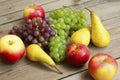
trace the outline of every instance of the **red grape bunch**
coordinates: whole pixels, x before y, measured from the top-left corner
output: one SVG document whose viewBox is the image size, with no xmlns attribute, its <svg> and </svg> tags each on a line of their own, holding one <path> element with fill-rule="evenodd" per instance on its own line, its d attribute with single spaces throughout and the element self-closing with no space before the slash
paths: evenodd
<svg viewBox="0 0 120 80">
<path fill-rule="evenodd" d="M 34 43 L 39 45 L 43 48 L 47 46 L 48 46 L 49 40 L 50 37 L 55 36 L 56 33 L 55 32 L 54 28 L 50 26 L 51 22 L 47 17 L 43 19 L 39 17 L 35 17 L 37 18 L 29 19 L 25 19 L 25 24 L 19 27 L 15 26 L 13 26 L 13 27 L 9 32 L 9 34 L 15 34 L 19 36 L 23 41 L 26 45 L 28 45 Z"/>
</svg>

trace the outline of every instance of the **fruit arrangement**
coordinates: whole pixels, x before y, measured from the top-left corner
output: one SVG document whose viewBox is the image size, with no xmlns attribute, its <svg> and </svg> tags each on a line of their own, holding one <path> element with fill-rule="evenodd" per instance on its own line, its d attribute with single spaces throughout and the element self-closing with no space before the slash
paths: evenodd
<svg viewBox="0 0 120 80">
<path fill-rule="evenodd" d="M 56 32 L 56 36 L 50 38 L 49 48 L 50 50 L 50 55 L 56 62 L 60 62 L 64 60 L 65 58 L 65 52 L 67 45 L 67 40 L 70 34 L 71 35 L 74 31 L 78 30 L 86 25 L 87 25 L 87 16 L 84 10 L 76 11 L 71 9 L 63 8 L 65 7 L 61 8 L 51 12 L 50 13 L 49 15 L 52 22 L 52 24 L 51 24 L 54 28 Z"/>
<path fill-rule="evenodd" d="M 52 67 L 53 67 L 61 74 L 63 73 L 57 68 L 55 63 L 49 55 L 44 51 L 42 49 L 39 45 L 35 44 L 32 44 L 28 46 L 26 50 L 27 56 L 31 61 L 40 61 L 49 65 Z"/>
<path fill-rule="evenodd" d="M 90 58 L 90 53 L 88 45 L 89 45 L 90 41 L 97 47 L 103 47 L 107 46 L 110 42 L 110 35 L 107 30 L 106 30 L 99 17 L 95 12 L 88 9 L 89 8 L 82 9 L 78 11 L 68 8 L 63 7 L 54 11 L 50 12 L 48 17 L 45 16 L 45 12 L 43 8 L 39 5 L 33 4 L 34 5 L 30 5 L 24 9 L 23 14 L 24 20 L 24 24 L 21 25 L 23 26 L 13 26 L 13 28 L 9 31 L 8 35 L 4 36 L 0 38 L 0 58 L 6 62 L 6 63 L 13 64 L 17 62 L 24 56 L 25 52 L 29 60 L 34 61 L 38 61 L 45 63 L 54 68 L 59 72 L 57 73 L 63 73 L 57 68 L 56 63 L 58 63 L 63 61 L 66 59 L 68 63 L 74 66 L 79 67 L 83 66 L 87 61 L 88 63 L 88 69 L 91 76 L 96 80 L 110 80 L 114 77 L 117 72 L 118 68 L 118 65 L 116 61 L 113 57 L 108 54 L 100 53 L 99 55 L 98 53 Z M 91 20 L 91 25 L 88 25 L 87 22 L 88 19 L 86 14 L 85 9 L 89 11 Z M 110 76 L 106 78 L 106 74 L 110 71 Z"/>
<path fill-rule="evenodd" d="M 41 19 L 43 18 L 37 17 L 36 18 L 30 19 L 25 19 L 26 24 L 23 25 L 19 27 L 15 26 L 12 26 L 14 27 L 10 30 L 9 34 L 14 34 L 19 36 L 23 41 L 26 45 L 32 44 L 33 43 L 37 44 L 43 48 L 46 48 L 48 46 L 49 38 L 55 35 L 56 34 L 54 28 L 50 26 L 49 19 L 47 18 Z"/>
</svg>

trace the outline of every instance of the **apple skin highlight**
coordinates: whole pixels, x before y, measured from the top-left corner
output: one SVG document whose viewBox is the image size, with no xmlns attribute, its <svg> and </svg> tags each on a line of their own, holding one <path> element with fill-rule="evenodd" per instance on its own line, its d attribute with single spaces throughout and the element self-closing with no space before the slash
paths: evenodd
<svg viewBox="0 0 120 80">
<path fill-rule="evenodd" d="M 111 56 L 105 53 L 99 53 L 95 55 L 90 59 L 90 60 L 88 64 L 88 70 L 91 76 L 96 80 L 110 80 L 114 77 L 118 70 L 118 64 L 116 60 Z"/>
<path fill-rule="evenodd" d="M 25 46 L 23 42 L 20 37 L 19 37 L 16 35 L 4 35 L 4 36 L 0 38 L 0 58 L 5 62 L 9 64 L 13 64 L 17 62 L 24 56 L 25 52 Z"/>
<path fill-rule="evenodd" d="M 44 7 L 40 7 L 42 6 L 35 4 L 33 4 L 28 6 L 24 9 L 23 13 L 23 17 L 26 19 L 27 18 L 31 19 L 37 17 L 41 17 L 43 19 L 45 16 L 45 12 L 43 8 Z"/>
<path fill-rule="evenodd" d="M 68 62 L 73 65 L 77 67 L 82 66 L 87 62 L 90 56 L 90 53 L 87 47 L 88 46 L 86 46 L 82 44 L 72 44 L 68 45 L 68 46 L 66 50 L 66 57 Z"/>
</svg>

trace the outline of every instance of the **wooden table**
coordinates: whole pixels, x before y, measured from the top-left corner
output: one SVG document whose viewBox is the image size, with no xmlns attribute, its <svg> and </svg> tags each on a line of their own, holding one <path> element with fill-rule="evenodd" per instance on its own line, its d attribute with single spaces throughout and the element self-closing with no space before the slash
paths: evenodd
<svg viewBox="0 0 120 80">
<path fill-rule="evenodd" d="M 117 74 L 113 80 L 120 80 L 120 76 L 119 78 L 120 72 L 120 0 L 78 0 L 0 0 L 0 36 L 2 36 L 8 33 L 9 30 L 15 25 L 20 25 L 23 23 L 23 19 L 22 14 L 23 16 L 23 10 L 25 6 L 35 3 L 40 5 L 45 8 L 46 14 L 47 16 L 50 11 L 51 11 L 59 8 L 63 6 L 63 5 L 68 6 L 75 9 L 81 9 L 87 7 L 93 10 L 99 14 L 106 28 L 110 33 L 111 37 L 111 40 L 110 45 L 104 48 L 98 48 L 92 45 L 89 45 L 91 56 L 99 52 L 103 52 L 108 53 L 114 57 L 117 61 L 119 64 L 119 70 Z M 87 65 L 87 63 L 85 66 L 78 68 L 73 67 L 65 62 L 58 64 L 58 68 L 63 71 L 63 74 L 58 74 L 54 69 L 47 66 L 41 63 L 35 63 L 31 62 L 24 57 L 24 58 L 17 63 L 13 65 L 9 65 L 4 63 L 0 60 L 0 80 L 93 80 L 91 77 L 88 72 Z"/>
</svg>

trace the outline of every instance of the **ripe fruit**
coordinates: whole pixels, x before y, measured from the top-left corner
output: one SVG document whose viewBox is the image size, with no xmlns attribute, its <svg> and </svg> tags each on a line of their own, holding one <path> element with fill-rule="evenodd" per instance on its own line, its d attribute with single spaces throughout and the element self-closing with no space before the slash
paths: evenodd
<svg viewBox="0 0 120 80">
<path fill-rule="evenodd" d="M 55 11 L 50 12 L 49 16 L 52 22 L 51 26 L 53 26 L 54 27 L 56 32 L 56 36 L 52 37 L 51 36 L 49 43 L 50 41 L 49 47 L 50 51 L 50 55 L 55 61 L 56 62 L 60 62 L 64 61 L 65 57 L 65 52 L 67 45 L 66 46 L 67 42 L 66 39 L 67 39 L 69 35 L 70 37 L 72 33 L 77 30 L 83 27 L 87 24 L 87 16 L 85 10 L 80 10 L 76 11 L 69 8 L 66 8 L 62 7 L 62 8 L 54 10 Z"/>
<path fill-rule="evenodd" d="M 91 26 L 92 40 L 93 44 L 98 47 L 103 47 L 107 46 L 110 42 L 110 35 L 108 31 L 106 30 L 99 17 L 96 13 L 88 9 L 90 12 L 91 22 Z"/>
<path fill-rule="evenodd" d="M 74 66 L 81 66 L 85 64 L 88 60 L 90 56 L 90 51 L 89 53 L 88 47 L 82 44 L 71 44 L 67 46 L 66 53 L 66 57 L 68 62 Z"/>
<path fill-rule="evenodd" d="M 52 22 L 48 19 L 50 18 L 45 17 L 47 18 L 42 19 L 39 17 L 31 19 L 26 19 L 26 23 L 24 25 L 20 26 L 13 26 L 11 30 L 10 29 L 9 34 L 14 34 L 19 36 L 23 41 L 26 45 L 33 44 L 31 43 L 39 44 L 39 47 L 40 45 L 43 49 L 44 48 L 48 47 L 49 42 L 49 38 L 55 36 L 56 33 L 55 32 L 54 28 L 50 26 L 50 22 Z M 34 26 L 36 25 L 32 25 L 34 24 L 38 24 L 38 25 Z M 39 26 L 40 23 L 42 24 L 40 25 Z"/>
<path fill-rule="evenodd" d="M 32 5 L 27 6 L 24 10 L 23 14 L 24 18 L 28 18 L 31 19 L 37 17 L 45 18 L 43 17 L 45 17 L 45 13 L 44 9 L 40 6 L 36 4 L 32 4 Z"/>
<path fill-rule="evenodd" d="M 57 69 L 57 70 L 61 75 L 62 72 L 58 70 L 55 63 L 49 55 L 44 51 L 42 49 L 39 45 L 35 44 L 32 44 L 28 46 L 26 50 L 27 57 L 32 61 L 40 61 L 49 65 L 52 67 L 55 67 L 53 68 Z"/>
<path fill-rule="evenodd" d="M 85 27 L 81 29 L 80 29 L 73 33 L 70 39 L 70 43 L 78 43 L 83 44 L 87 46 L 89 45 L 90 41 L 90 32 L 89 27 Z"/>
<path fill-rule="evenodd" d="M 94 55 L 90 60 L 88 64 L 88 68 L 89 72 L 94 79 L 97 80 L 112 80 L 112 79 L 115 75 L 117 73 L 118 67 L 117 61 L 111 56 L 107 54 L 101 53 L 97 53 L 99 54 Z"/>
<path fill-rule="evenodd" d="M 22 41 L 18 36 L 14 35 L 6 35 L 0 38 L 0 55 L 3 60 L 7 63 L 11 64 L 15 63 L 21 59 L 24 55 L 25 51 L 25 47 L 23 42 Z"/>
</svg>

